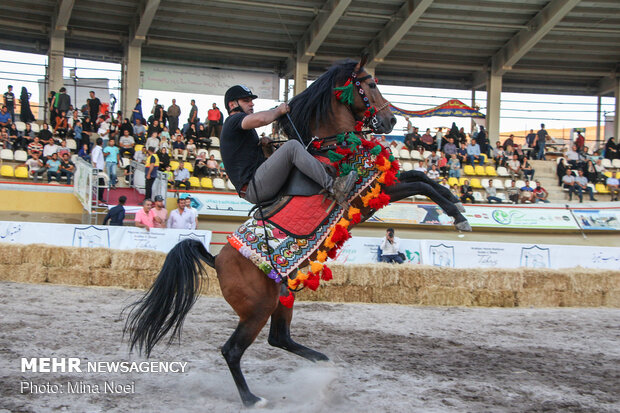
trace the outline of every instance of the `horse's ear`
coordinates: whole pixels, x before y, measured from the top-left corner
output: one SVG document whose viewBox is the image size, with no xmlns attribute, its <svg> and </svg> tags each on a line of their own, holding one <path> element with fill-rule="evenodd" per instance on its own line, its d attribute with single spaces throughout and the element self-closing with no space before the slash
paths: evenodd
<svg viewBox="0 0 620 413">
<path fill-rule="evenodd" d="M 359 63 L 357 64 L 355 68 L 355 72 L 358 73 L 363 69 L 368 60 L 368 53 L 363 53 L 361 56 Z"/>
</svg>

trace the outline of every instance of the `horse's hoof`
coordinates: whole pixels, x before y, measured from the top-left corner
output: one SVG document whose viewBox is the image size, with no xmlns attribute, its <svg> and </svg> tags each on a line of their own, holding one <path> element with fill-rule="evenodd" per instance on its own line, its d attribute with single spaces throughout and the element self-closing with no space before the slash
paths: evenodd
<svg viewBox="0 0 620 413">
<path fill-rule="evenodd" d="M 267 406 L 268 402 L 265 398 L 259 397 L 252 407 L 257 408 L 263 408 Z"/>
<path fill-rule="evenodd" d="M 463 213 L 467 212 L 466 211 L 462 203 L 463 202 L 458 202 L 454 204 L 457 208 L 459 212 Z"/>
<path fill-rule="evenodd" d="M 460 231 L 472 232 L 472 228 L 471 226 L 467 220 L 456 223 L 455 222 L 455 227 Z"/>
</svg>

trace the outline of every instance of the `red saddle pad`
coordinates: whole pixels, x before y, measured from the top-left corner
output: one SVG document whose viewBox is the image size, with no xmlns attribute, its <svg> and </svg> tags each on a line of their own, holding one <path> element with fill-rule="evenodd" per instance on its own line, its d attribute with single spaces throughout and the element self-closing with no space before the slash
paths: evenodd
<svg viewBox="0 0 620 413">
<path fill-rule="evenodd" d="M 307 238 L 314 234 L 318 228 L 328 220 L 330 214 L 337 205 L 331 198 L 327 198 L 322 195 L 315 195 L 311 196 L 295 196 L 285 205 L 271 217 L 266 220 L 290 236 L 297 238 Z"/>
</svg>

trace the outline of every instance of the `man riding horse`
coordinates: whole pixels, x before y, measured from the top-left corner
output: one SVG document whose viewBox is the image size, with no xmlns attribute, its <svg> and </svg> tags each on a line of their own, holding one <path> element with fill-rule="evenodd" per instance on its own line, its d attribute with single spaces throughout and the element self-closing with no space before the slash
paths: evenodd
<svg viewBox="0 0 620 413">
<path fill-rule="evenodd" d="M 274 198 L 284 186 L 292 170 L 296 168 L 319 185 L 339 203 L 343 203 L 358 179 L 356 171 L 335 179 L 329 175 L 321 162 L 314 157 L 296 140 L 289 140 L 270 156 L 266 158 L 261 148 L 270 144 L 270 140 L 266 138 L 259 139 L 256 128 L 268 125 L 289 112 L 289 107 L 285 102 L 273 109 L 255 113 L 253 100 L 257 98 L 247 86 L 237 85 L 229 88 L 225 95 L 225 103 L 229 116 L 223 125 L 220 144 L 223 161 L 229 178 L 241 197 L 254 204 L 260 204 Z"/>
</svg>

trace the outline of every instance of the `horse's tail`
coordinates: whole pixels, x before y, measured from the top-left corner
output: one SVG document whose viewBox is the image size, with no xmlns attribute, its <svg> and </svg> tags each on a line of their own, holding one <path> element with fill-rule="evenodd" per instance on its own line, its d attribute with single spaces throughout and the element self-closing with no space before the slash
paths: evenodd
<svg viewBox="0 0 620 413">
<path fill-rule="evenodd" d="M 201 288 L 201 277 L 205 270 L 203 261 L 211 267 L 215 269 L 215 257 L 209 253 L 201 242 L 191 239 L 187 239 L 180 242 L 168 253 L 162 268 L 153 285 L 141 299 L 122 310 L 130 309 L 123 333 L 129 332 L 130 351 L 137 347 L 139 353 L 145 353 L 148 358 L 154 346 L 172 329 L 172 333 L 168 344 L 172 343 L 176 337 L 180 338 L 183 323 L 186 316 L 196 301 Z"/>
</svg>

